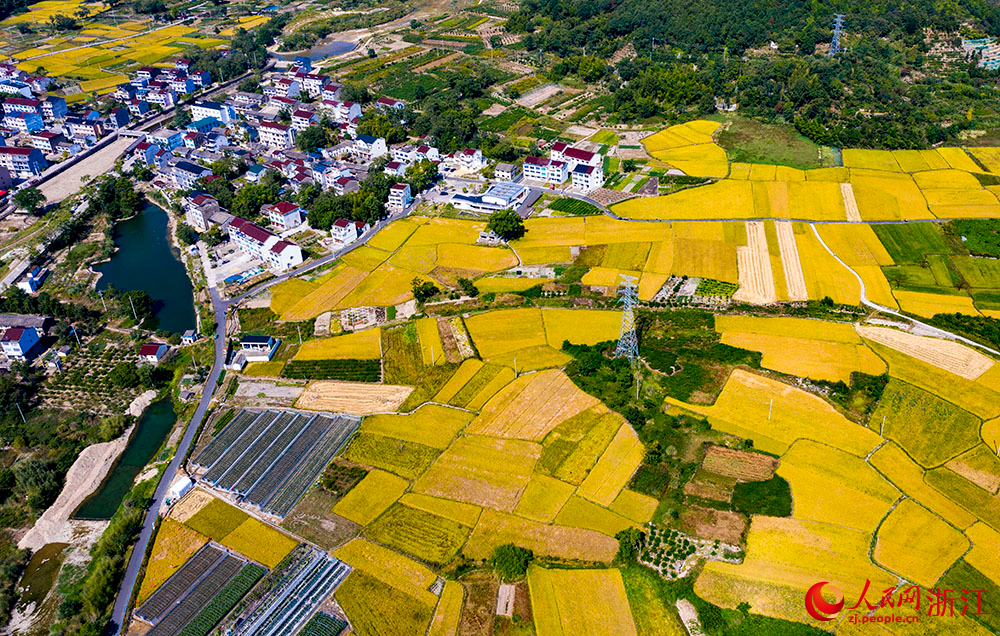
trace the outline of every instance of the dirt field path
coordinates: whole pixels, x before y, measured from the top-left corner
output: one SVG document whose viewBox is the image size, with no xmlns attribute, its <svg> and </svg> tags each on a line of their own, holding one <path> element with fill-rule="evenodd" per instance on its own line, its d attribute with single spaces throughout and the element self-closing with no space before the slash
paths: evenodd
<svg viewBox="0 0 1000 636">
<path fill-rule="evenodd" d="M 847 220 L 851 222 L 862 222 L 862 218 L 859 211 L 852 184 L 850 183 L 841 183 L 841 191 Z"/>
<path fill-rule="evenodd" d="M 765 304 L 777 301 L 776 293 L 763 221 L 752 221 L 745 224 L 747 235 L 747 246 L 737 246 L 738 280 L 739 288 L 733 299 L 754 304 Z"/>
<path fill-rule="evenodd" d="M 793 229 L 791 222 L 779 220 L 775 222 L 781 260 L 785 275 L 788 297 L 790 301 L 808 301 L 808 292 L 802 271 L 801 264 Z"/>
</svg>

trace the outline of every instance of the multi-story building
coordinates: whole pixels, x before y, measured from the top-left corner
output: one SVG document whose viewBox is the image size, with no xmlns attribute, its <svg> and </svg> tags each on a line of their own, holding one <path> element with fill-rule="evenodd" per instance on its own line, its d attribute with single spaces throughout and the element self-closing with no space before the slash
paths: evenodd
<svg viewBox="0 0 1000 636">
<path fill-rule="evenodd" d="M 421 145 L 416 148 L 416 160 L 440 161 L 441 157 L 437 148 L 426 145 Z"/>
<path fill-rule="evenodd" d="M 167 150 L 173 150 L 183 144 L 183 133 L 178 130 L 166 128 L 161 128 L 148 135 L 149 141 L 158 145 Z"/>
<path fill-rule="evenodd" d="M 324 100 L 319 105 L 320 109 L 327 112 L 332 120 L 338 123 L 345 123 L 360 117 L 362 112 L 360 105 L 350 101 Z"/>
<path fill-rule="evenodd" d="M 358 180 L 351 176 L 341 176 L 333 181 L 331 188 L 340 195 L 342 195 L 357 191 L 361 188 Z"/>
<path fill-rule="evenodd" d="M 406 209 L 412 201 L 411 190 L 409 184 L 401 183 L 397 183 L 390 187 L 388 198 L 386 205 L 386 209 L 393 212 L 400 212 Z"/>
<path fill-rule="evenodd" d="M 497 180 L 511 182 L 517 181 L 521 176 L 521 169 L 516 165 L 508 163 L 498 163 L 495 168 L 494 175 Z"/>
<path fill-rule="evenodd" d="M 176 99 L 176 95 L 174 91 L 168 87 L 151 90 L 145 94 L 146 100 L 151 104 L 157 105 L 164 109 L 172 107 L 175 103 Z"/>
<path fill-rule="evenodd" d="M 320 121 L 319 115 L 310 111 L 302 109 L 300 109 L 293 112 L 291 116 L 291 126 L 296 130 L 300 132 L 312 125 Z"/>
<path fill-rule="evenodd" d="M 13 97 L 3 100 L 3 110 L 4 114 L 14 114 L 21 113 L 42 115 L 41 101 L 33 98 Z"/>
<path fill-rule="evenodd" d="M 186 76 L 173 77 L 169 82 L 169 86 L 175 93 L 184 94 L 190 93 L 194 91 L 195 87 L 194 81 L 190 78 Z"/>
<path fill-rule="evenodd" d="M 485 167 L 486 163 L 482 151 L 478 149 L 466 148 L 466 149 L 447 155 L 444 161 L 446 165 L 456 169 L 461 169 L 470 172 L 477 172 Z"/>
<path fill-rule="evenodd" d="M 393 160 L 406 165 L 416 162 L 418 159 L 417 150 L 414 146 L 407 144 L 399 144 L 391 147 L 390 152 Z"/>
<path fill-rule="evenodd" d="M 208 168 L 186 161 L 178 161 L 173 167 L 173 181 L 178 189 L 190 189 L 194 187 L 198 179 L 211 175 L 212 171 Z"/>
<path fill-rule="evenodd" d="M 578 165 L 581 164 L 597 167 L 603 166 L 603 155 L 572 147 L 562 142 L 555 142 L 550 151 L 550 158 L 554 160 L 566 162 L 570 171 Z"/>
<path fill-rule="evenodd" d="M 460 209 L 483 213 L 491 213 L 503 209 L 512 209 L 521 205 L 528 197 L 530 190 L 526 187 L 518 184 L 508 183 L 493 184 L 484 194 L 477 195 L 457 193 L 452 196 L 450 202 Z"/>
<path fill-rule="evenodd" d="M 235 119 L 235 112 L 233 108 L 227 104 L 218 102 L 208 101 L 197 101 L 191 107 L 191 111 L 192 119 L 197 120 L 205 118 L 213 118 L 224 124 L 228 124 Z"/>
<path fill-rule="evenodd" d="M 68 109 L 64 98 L 50 95 L 41 101 L 41 105 L 42 115 L 47 119 L 57 119 L 65 117 L 68 113 Z"/>
<path fill-rule="evenodd" d="M 268 268 L 277 271 L 285 271 L 303 262 L 301 248 L 293 243 L 282 240 L 277 236 L 269 231 L 256 225 L 249 221 L 240 217 L 235 217 L 229 225 L 229 233 L 230 237 L 241 251 L 265 263 Z"/>
<path fill-rule="evenodd" d="M 0 345 L 4 354 L 10 359 L 23 360 L 27 357 L 31 350 L 39 343 L 40 339 L 36 330 L 30 327 L 13 327 L 5 330 L 0 338 Z"/>
<path fill-rule="evenodd" d="M 138 118 L 143 116 L 150 111 L 150 106 L 147 101 L 139 99 L 131 99 L 128 104 L 128 108 L 131 115 Z"/>
<path fill-rule="evenodd" d="M 301 86 L 297 80 L 286 77 L 282 77 L 276 81 L 273 85 L 263 87 L 263 95 L 270 97 L 295 97 L 299 94 Z"/>
<path fill-rule="evenodd" d="M 353 221 L 345 219 L 338 219 L 331 225 L 331 236 L 334 242 L 342 245 L 346 245 L 353 242 L 370 230 L 370 225 L 359 221 Z"/>
<path fill-rule="evenodd" d="M 85 119 L 80 117 L 70 116 L 65 119 L 63 127 L 64 131 L 69 131 L 70 136 L 87 138 L 90 137 L 97 139 L 104 135 L 104 129 L 103 125 L 99 120 L 93 119 Z"/>
<path fill-rule="evenodd" d="M 533 179 L 556 185 L 559 185 L 566 181 L 568 171 L 566 162 L 540 157 L 529 156 L 525 158 L 523 165 L 523 174 L 526 179 Z"/>
<path fill-rule="evenodd" d="M 117 107 L 112 109 L 107 118 L 108 124 L 116 129 L 121 128 L 128 125 L 130 121 L 129 112 L 126 108 Z"/>
<path fill-rule="evenodd" d="M 54 152 L 59 141 L 66 140 L 63 135 L 49 131 L 38 131 L 31 135 L 32 146 L 46 153 L 50 153 Z"/>
<path fill-rule="evenodd" d="M 384 155 L 388 152 L 384 138 L 363 134 L 358 134 L 355 140 L 355 146 L 354 151 L 361 159 L 369 161 Z"/>
<path fill-rule="evenodd" d="M 1 146 L 0 151 L 0 165 L 6 168 L 13 174 L 21 178 L 29 178 L 41 174 L 48 165 L 40 149 L 8 146 Z"/>
<path fill-rule="evenodd" d="M 259 125 L 258 132 L 261 142 L 270 147 L 275 148 L 287 148 L 293 145 L 296 130 L 289 126 L 273 122 L 264 121 Z"/>
<path fill-rule="evenodd" d="M 34 132 L 44 129 L 44 123 L 40 114 L 30 113 L 19 112 L 7 114 L 3 119 L 3 125 L 8 128 L 22 132 Z"/>
<path fill-rule="evenodd" d="M 335 101 L 340 99 L 341 90 L 343 86 L 342 84 L 335 82 L 328 82 L 323 88 L 320 94 L 321 101 Z"/>
<path fill-rule="evenodd" d="M 578 163 L 570 172 L 573 185 L 585 190 L 591 190 L 602 186 L 604 182 L 603 170 L 599 167 Z"/>
<path fill-rule="evenodd" d="M 281 231 L 289 230 L 297 227 L 301 225 L 305 222 L 306 212 L 303 208 L 287 201 L 262 206 L 261 213 L 269 222 L 271 226 Z"/>
<path fill-rule="evenodd" d="M 296 74 L 295 79 L 299 81 L 303 89 L 312 96 L 318 96 L 322 94 L 324 86 L 329 82 L 329 76 L 304 72 Z"/>
<path fill-rule="evenodd" d="M 220 207 L 218 201 L 212 196 L 203 192 L 195 191 L 186 197 L 184 202 L 185 216 L 186 222 L 200 232 L 208 231 L 210 227 L 210 219 L 213 214 L 220 212 Z"/>
<path fill-rule="evenodd" d="M 386 111 L 391 110 L 401 111 L 405 108 L 405 104 L 403 101 L 389 97 L 383 96 L 377 99 L 375 103 L 376 107 L 380 110 Z"/>
<path fill-rule="evenodd" d="M 20 95 L 21 97 L 30 98 L 32 95 L 32 89 L 27 83 L 15 80 L 5 80 L 0 82 L 0 93 L 11 95 Z"/>
</svg>

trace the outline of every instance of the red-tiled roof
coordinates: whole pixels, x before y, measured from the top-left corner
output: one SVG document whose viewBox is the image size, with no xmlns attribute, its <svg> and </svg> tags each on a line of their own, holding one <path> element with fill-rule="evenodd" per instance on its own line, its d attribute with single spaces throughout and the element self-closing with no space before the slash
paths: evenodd
<svg viewBox="0 0 1000 636">
<path fill-rule="evenodd" d="M 287 201 L 282 201 L 274 205 L 273 208 L 283 214 L 287 214 L 294 211 L 298 210 L 299 206 Z"/>
<path fill-rule="evenodd" d="M 285 241 L 279 241 L 274 245 L 272 246 L 271 251 L 279 255 L 283 250 L 291 245 L 291 244 Z"/>
<path fill-rule="evenodd" d="M 24 332 L 24 329 L 19 327 L 15 327 L 13 328 L 9 328 L 4 332 L 2 337 L 2 341 L 9 342 L 19 342 Z"/>
<path fill-rule="evenodd" d="M 155 356 L 158 352 L 161 345 L 154 343 L 146 343 L 141 346 L 139 352 L 139 356 Z"/>
<path fill-rule="evenodd" d="M 595 157 L 594 153 L 576 148 L 567 148 L 563 154 L 568 157 L 582 161 L 589 162 Z"/>
</svg>

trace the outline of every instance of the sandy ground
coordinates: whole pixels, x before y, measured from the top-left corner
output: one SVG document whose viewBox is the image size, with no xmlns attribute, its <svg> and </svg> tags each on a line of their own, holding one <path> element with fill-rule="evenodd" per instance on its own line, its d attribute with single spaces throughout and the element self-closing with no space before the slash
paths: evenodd
<svg viewBox="0 0 1000 636">
<path fill-rule="evenodd" d="M 136 139 L 130 138 L 120 138 L 56 176 L 42 184 L 39 188 L 49 203 L 58 202 L 79 191 L 84 183 L 83 177 L 92 178 L 103 174 L 111 170 L 123 152 Z"/>
<path fill-rule="evenodd" d="M 396 411 L 414 389 L 409 386 L 385 385 L 331 381 L 318 381 L 310 384 L 296 403 L 296 407 L 302 409 L 366 415 Z"/>
<path fill-rule="evenodd" d="M 65 486 L 55 502 L 42 515 L 18 543 L 19 548 L 36 551 L 48 543 L 68 543 L 77 544 L 88 541 L 91 534 L 99 536 L 107 525 L 107 521 L 91 521 L 71 520 L 70 516 L 88 496 L 99 488 L 118 457 L 126 447 L 133 428 L 131 426 L 123 435 L 113 441 L 92 445 L 84 449 L 69 470 L 65 478 Z M 127 412 L 138 417 L 156 395 L 156 391 L 147 391 L 133 401 Z"/>
</svg>

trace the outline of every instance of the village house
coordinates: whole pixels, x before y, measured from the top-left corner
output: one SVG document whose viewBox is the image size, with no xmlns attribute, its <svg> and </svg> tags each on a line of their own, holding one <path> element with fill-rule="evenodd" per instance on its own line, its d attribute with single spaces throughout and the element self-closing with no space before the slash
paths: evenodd
<svg viewBox="0 0 1000 636">
<path fill-rule="evenodd" d="M 271 232 L 241 217 L 235 217 L 229 225 L 229 235 L 231 239 L 241 251 L 261 261 L 271 270 L 281 272 L 301 264 L 303 260 L 301 248 L 295 244 L 282 240 Z"/>
<path fill-rule="evenodd" d="M 21 360 L 25 360 L 32 350 L 40 341 L 38 332 L 33 327 L 14 327 L 5 329 L 2 336 L 0 336 L 0 347 L 5 355 L 10 359 Z"/>
<path fill-rule="evenodd" d="M 331 225 L 331 236 L 334 242 L 342 245 L 346 245 L 353 242 L 370 230 L 370 225 L 359 221 L 354 221 L 343 219 L 338 219 Z"/>
<path fill-rule="evenodd" d="M 166 344 L 160 343 L 144 343 L 139 350 L 139 358 L 141 363 L 156 365 L 163 359 L 170 349 Z"/>
</svg>

